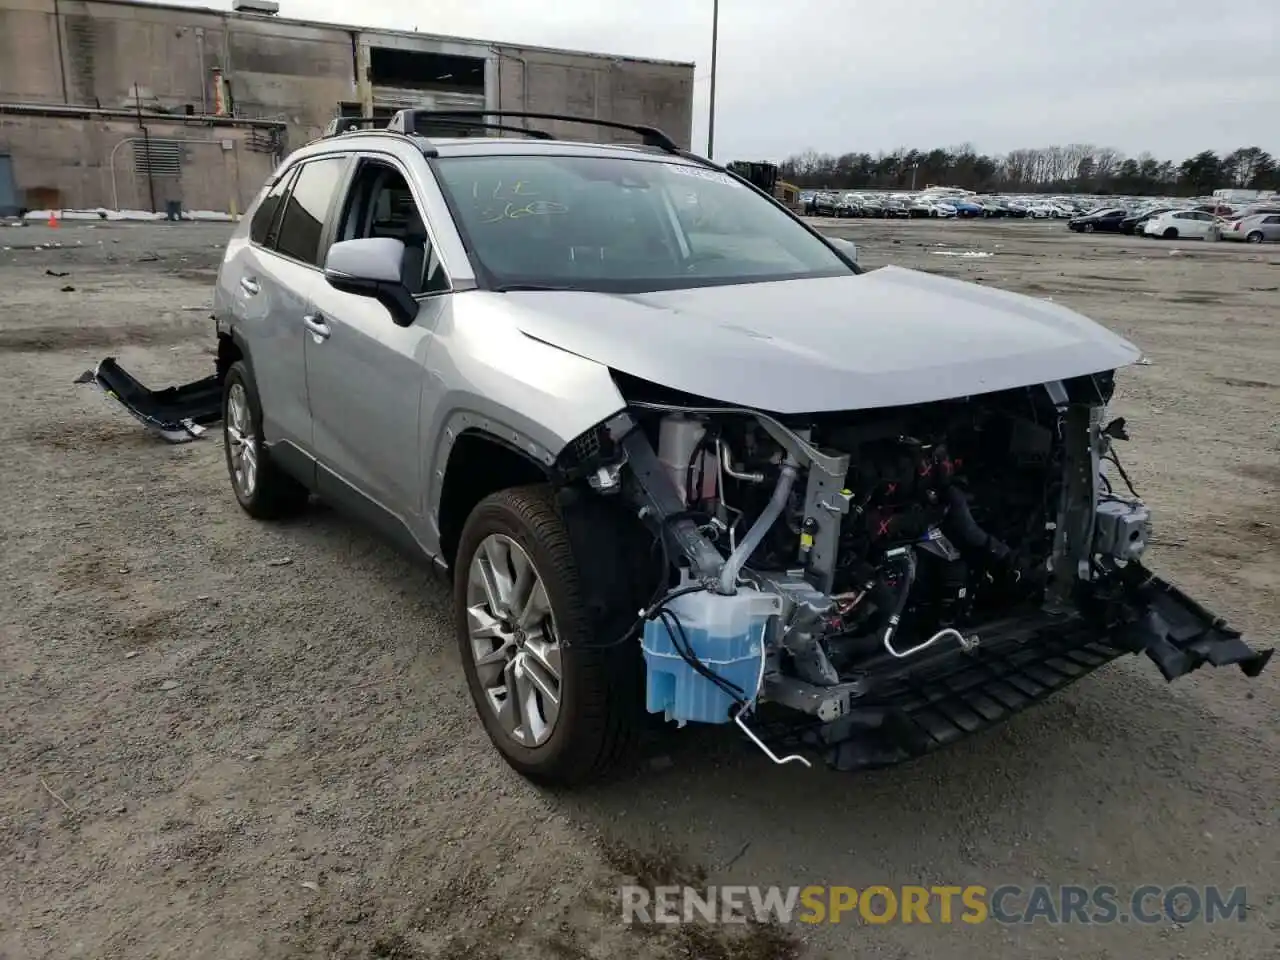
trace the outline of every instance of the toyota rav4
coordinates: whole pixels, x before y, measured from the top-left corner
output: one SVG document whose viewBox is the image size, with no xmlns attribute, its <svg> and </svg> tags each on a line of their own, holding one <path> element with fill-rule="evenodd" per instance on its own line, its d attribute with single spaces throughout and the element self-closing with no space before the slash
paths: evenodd
<svg viewBox="0 0 1280 960">
<path fill-rule="evenodd" d="M 286 158 L 229 240 L 216 287 L 217 369 L 208 382 L 153 395 L 111 364 L 96 376 L 150 424 L 171 432 L 220 416 L 231 486 L 243 509 L 264 521 L 300 511 L 312 493 L 348 509 L 451 576 L 464 677 L 490 739 L 514 769 L 545 782 L 576 783 L 598 774 L 623 755 L 648 714 L 672 723 L 734 724 L 775 763 L 821 759 L 842 770 L 884 765 L 915 757 L 1002 720 L 1127 652 L 1145 652 L 1170 681 L 1208 663 L 1258 675 L 1270 657 L 1142 564 L 1152 520 L 1116 453 L 1126 425 L 1105 415 L 1117 370 L 1140 358 L 1134 345 L 1056 303 L 890 266 L 864 272 L 850 244 L 826 238 L 752 185 L 649 128 L 621 126 L 637 143 L 564 142 L 526 124 L 540 116 L 402 111 L 387 129 L 338 130 Z M 435 135 L 462 121 L 528 137 Z"/>
</svg>

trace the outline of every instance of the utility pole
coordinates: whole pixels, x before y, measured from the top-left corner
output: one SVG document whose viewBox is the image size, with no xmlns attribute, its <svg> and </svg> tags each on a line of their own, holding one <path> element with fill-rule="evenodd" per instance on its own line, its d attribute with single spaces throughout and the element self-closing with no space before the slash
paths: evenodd
<svg viewBox="0 0 1280 960">
<path fill-rule="evenodd" d="M 707 154 L 708 159 L 713 159 L 714 143 L 715 111 L 718 40 L 718 18 L 719 0 L 713 0 L 713 12 L 710 81 L 710 99 L 708 123 Z"/>
<path fill-rule="evenodd" d="M 147 125 L 143 121 L 141 106 L 140 87 L 135 79 L 133 87 L 135 101 L 137 124 L 143 134 L 149 195 L 152 213 L 156 213 L 156 197 L 153 170 L 153 153 Z"/>
</svg>

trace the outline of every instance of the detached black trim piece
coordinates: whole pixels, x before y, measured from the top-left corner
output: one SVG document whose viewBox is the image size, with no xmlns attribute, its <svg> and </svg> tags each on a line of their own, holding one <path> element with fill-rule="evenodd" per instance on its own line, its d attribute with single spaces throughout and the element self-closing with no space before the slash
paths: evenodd
<svg viewBox="0 0 1280 960">
<path fill-rule="evenodd" d="M 1145 652 L 1169 682 L 1192 672 L 1207 663 L 1216 667 L 1235 665 L 1249 678 L 1257 677 L 1272 658 L 1275 649 L 1255 651 L 1244 640 L 1242 635 L 1175 586 L 1136 565 L 1125 570 L 1128 575 L 1126 622 L 1115 633 L 1116 639 L 1131 650 Z"/>
<path fill-rule="evenodd" d="M 94 383 L 108 396 L 118 401 L 133 416 L 154 433 L 171 443 L 185 443 L 197 438 L 204 433 L 204 426 L 221 420 L 222 386 L 223 377 L 220 373 L 180 386 L 172 386 L 156 391 L 150 390 L 121 367 L 113 356 L 102 360 L 95 369 L 87 371 L 76 379 L 75 383 Z"/>
<path fill-rule="evenodd" d="M 971 654 L 955 650 L 898 664 L 898 672 L 871 670 L 866 678 L 867 691 L 842 718 L 781 737 L 817 749 L 831 767 L 846 771 L 887 767 L 915 758 L 998 724 L 1126 654 L 1145 652 L 1169 682 L 1208 664 L 1217 667 L 1235 665 L 1248 677 L 1257 677 L 1273 657 L 1274 649 L 1253 650 L 1239 633 L 1174 586 L 1134 563 L 1086 586 L 1080 613 L 1062 617 L 1035 612 L 974 630 L 983 640 Z"/>
</svg>

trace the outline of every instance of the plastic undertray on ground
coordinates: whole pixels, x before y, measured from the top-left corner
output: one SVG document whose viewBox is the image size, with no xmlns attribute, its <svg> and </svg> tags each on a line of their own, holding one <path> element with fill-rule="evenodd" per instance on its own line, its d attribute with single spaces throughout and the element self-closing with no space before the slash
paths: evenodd
<svg viewBox="0 0 1280 960">
<path fill-rule="evenodd" d="M 217 373 L 190 383 L 153 390 L 149 389 L 121 367 L 114 357 L 106 357 L 93 369 L 85 372 L 74 382 L 95 384 L 108 396 L 114 399 L 147 428 L 170 443 L 184 443 L 200 437 L 208 424 L 216 423 L 222 416 L 222 377 Z"/>
</svg>

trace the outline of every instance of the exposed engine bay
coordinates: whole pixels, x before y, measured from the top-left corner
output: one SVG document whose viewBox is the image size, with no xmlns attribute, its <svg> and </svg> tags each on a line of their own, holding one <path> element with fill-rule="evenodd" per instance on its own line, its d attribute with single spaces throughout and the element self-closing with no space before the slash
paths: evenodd
<svg viewBox="0 0 1280 960">
<path fill-rule="evenodd" d="M 587 478 L 597 493 L 623 495 L 655 534 L 666 571 L 652 605 L 640 614 L 649 710 L 676 722 L 736 723 L 777 762 L 783 762 L 743 722 L 760 704 L 786 707 L 824 723 L 822 743 L 847 739 L 850 724 L 885 724 L 886 704 L 900 704 L 977 668 L 1011 690 L 973 726 L 1012 710 L 1015 673 L 1033 667 L 1026 652 L 1060 663 L 1022 686 L 1054 689 L 1045 673 L 1068 681 L 1128 650 L 1146 649 L 1170 679 L 1205 662 L 1238 664 L 1252 676 L 1271 654 L 1256 654 L 1216 619 L 1141 567 L 1151 518 L 1115 454 L 1114 441 L 1127 439 L 1123 420 L 1103 422 L 1113 383 L 1109 374 L 912 407 L 781 418 L 750 410 L 663 399 L 637 398 L 597 442 Z M 846 766 L 874 765 L 880 758 L 860 756 Z M 1128 638 L 1099 648 L 1099 638 Z"/>
</svg>

